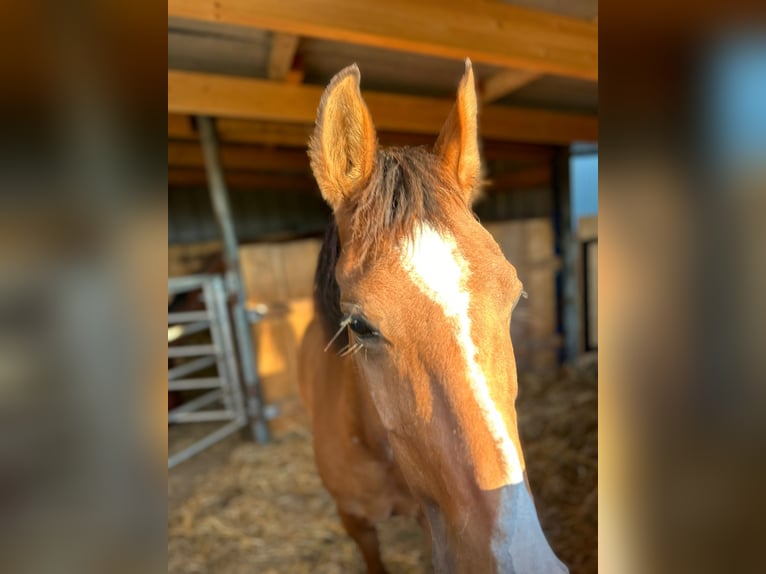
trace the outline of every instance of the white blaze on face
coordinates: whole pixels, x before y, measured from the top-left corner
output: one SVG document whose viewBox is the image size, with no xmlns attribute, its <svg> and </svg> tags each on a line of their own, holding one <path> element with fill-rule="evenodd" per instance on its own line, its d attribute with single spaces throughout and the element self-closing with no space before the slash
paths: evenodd
<svg viewBox="0 0 766 574">
<path fill-rule="evenodd" d="M 413 238 L 402 246 L 400 251 L 402 264 L 405 270 L 420 290 L 442 308 L 446 316 L 456 327 L 456 337 L 466 365 L 467 378 L 489 430 L 495 440 L 504 459 L 507 479 L 511 485 L 523 482 L 523 472 L 518 453 L 509 435 L 503 418 L 491 398 L 486 378 L 477 361 L 477 349 L 472 338 L 469 312 L 470 296 L 467 285 L 470 274 L 468 262 L 461 256 L 454 238 L 447 233 L 441 235 L 425 223 L 415 231 Z"/>
</svg>

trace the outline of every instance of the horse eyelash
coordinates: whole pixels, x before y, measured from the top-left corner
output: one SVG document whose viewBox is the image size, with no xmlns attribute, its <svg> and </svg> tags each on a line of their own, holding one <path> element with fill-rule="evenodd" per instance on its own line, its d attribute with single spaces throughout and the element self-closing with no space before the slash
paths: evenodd
<svg viewBox="0 0 766 574">
<path fill-rule="evenodd" d="M 349 314 L 344 315 L 340 323 L 339 329 L 336 332 L 325 347 L 324 352 L 328 351 L 334 341 L 340 336 L 344 329 L 348 326 L 352 319 L 352 314 L 348 313 Z M 348 346 L 341 351 L 342 353 Z"/>
<path fill-rule="evenodd" d="M 330 340 L 324 349 L 324 353 L 328 351 L 334 341 L 340 336 L 344 329 L 346 329 L 353 318 L 353 313 L 346 313 L 343 317 L 339 325 L 339 329 Z M 340 357 L 346 357 L 355 354 L 363 348 L 367 349 L 362 342 L 356 342 L 354 343 L 349 343 L 338 352 Z"/>
<path fill-rule="evenodd" d="M 344 357 L 352 355 L 356 353 L 364 347 L 363 343 L 358 343 L 350 344 L 343 348 L 339 353 L 339 357 Z"/>
</svg>

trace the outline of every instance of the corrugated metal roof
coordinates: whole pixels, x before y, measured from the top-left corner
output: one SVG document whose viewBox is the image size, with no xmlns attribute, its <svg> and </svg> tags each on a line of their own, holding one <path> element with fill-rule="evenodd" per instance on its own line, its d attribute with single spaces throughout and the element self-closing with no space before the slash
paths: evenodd
<svg viewBox="0 0 766 574">
<path fill-rule="evenodd" d="M 326 85 L 333 75 L 346 66 L 356 62 L 362 71 L 364 89 L 425 96 L 448 97 L 453 96 L 464 66 L 460 60 L 433 57 L 379 48 L 311 38 L 301 38 L 297 51 L 304 73 L 304 83 Z M 272 31 L 172 18 L 168 20 L 168 68 L 180 70 L 258 78 L 267 78 Z M 596 83 L 568 78 L 544 76 L 496 103 L 567 111 L 596 112 L 598 99 Z M 508 3 L 590 20 L 597 15 L 597 0 L 562 1 L 558 0 L 514 0 Z M 474 68 L 477 80 L 482 81 L 502 69 L 491 65 L 475 63 Z"/>
<path fill-rule="evenodd" d="M 250 77 L 265 77 L 267 73 L 268 59 L 271 42 L 271 32 L 255 29 L 224 25 L 213 25 L 205 22 L 168 18 L 168 69 Z"/>
<path fill-rule="evenodd" d="M 453 97 L 464 70 L 463 61 L 433 57 L 378 48 L 308 38 L 301 41 L 299 52 L 304 69 L 306 83 L 326 85 L 337 72 L 350 64 L 357 63 L 361 71 L 363 88 L 369 90 L 439 97 Z M 500 68 L 483 64 L 474 64 L 474 70 L 477 80 L 481 80 L 500 70 Z"/>
</svg>

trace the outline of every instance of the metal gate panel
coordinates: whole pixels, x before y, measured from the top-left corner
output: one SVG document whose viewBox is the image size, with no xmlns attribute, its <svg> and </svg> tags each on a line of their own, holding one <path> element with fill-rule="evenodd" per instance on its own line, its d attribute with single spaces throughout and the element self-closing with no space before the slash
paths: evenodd
<svg viewBox="0 0 766 574">
<path fill-rule="evenodd" d="M 168 358 L 191 359 L 168 369 L 168 390 L 208 390 L 168 412 L 168 423 L 184 424 L 206 422 L 221 422 L 225 424 L 189 446 L 169 456 L 168 469 L 173 467 L 247 425 L 247 414 L 240 382 L 236 351 L 222 276 L 213 275 L 194 275 L 168 279 L 168 295 L 178 295 L 199 291 L 205 310 L 168 313 Z M 210 342 L 205 344 L 177 344 L 190 335 L 202 333 L 209 331 Z M 217 371 L 217 376 L 189 377 L 194 373 L 215 366 Z M 217 403 L 224 407 L 211 410 L 203 410 Z"/>
</svg>

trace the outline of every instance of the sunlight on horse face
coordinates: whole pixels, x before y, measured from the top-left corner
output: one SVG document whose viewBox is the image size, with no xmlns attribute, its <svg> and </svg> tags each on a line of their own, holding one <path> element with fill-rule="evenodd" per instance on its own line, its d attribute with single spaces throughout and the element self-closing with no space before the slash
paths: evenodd
<svg viewBox="0 0 766 574">
<path fill-rule="evenodd" d="M 473 216 L 470 206 L 481 176 L 476 129 L 476 100 L 472 70 L 468 62 L 457 100 L 432 153 L 421 150 L 378 150 L 371 117 L 358 90 L 359 74 L 354 66 L 335 77 L 323 97 L 311 150 L 312 165 L 323 195 L 333 208 L 340 237 L 340 256 L 335 270 L 344 314 L 350 330 L 349 349 L 388 435 L 388 441 L 410 489 L 424 509 L 431 533 L 435 568 L 445 572 L 566 572 L 547 545 L 528 491 L 514 405 L 517 393 L 516 367 L 510 336 L 511 315 L 523 289 L 514 267 L 505 258 L 495 241 Z"/>
<path fill-rule="evenodd" d="M 364 345 L 354 356 L 396 450 L 415 458 L 423 458 L 423 447 L 440 463 L 466 462 L 460 468 L 433 468 L 434 477 L 425 477 L 424 490 L 430 488 L 436 475 L 444 476 L 456 471 L 469 473 L 480 489 L 489 490 L 523 482 L 523 464 L 516 431 L 514 401 L 516 394 L 515 363 L 509 333 L 510 312 L 523 290 L 514 270 L 491 237 L 466 209 L 455 208 L 438 230 L 428 223 L 416 223 L 410 234 L 381 248 L 361 270 L 354 242 L 344 243 L 336 274 L 340 286 L 342 309 L 374 329 L 374 334 L 356 333 L 352 322 L 352 340 Z"/>
</svg>

